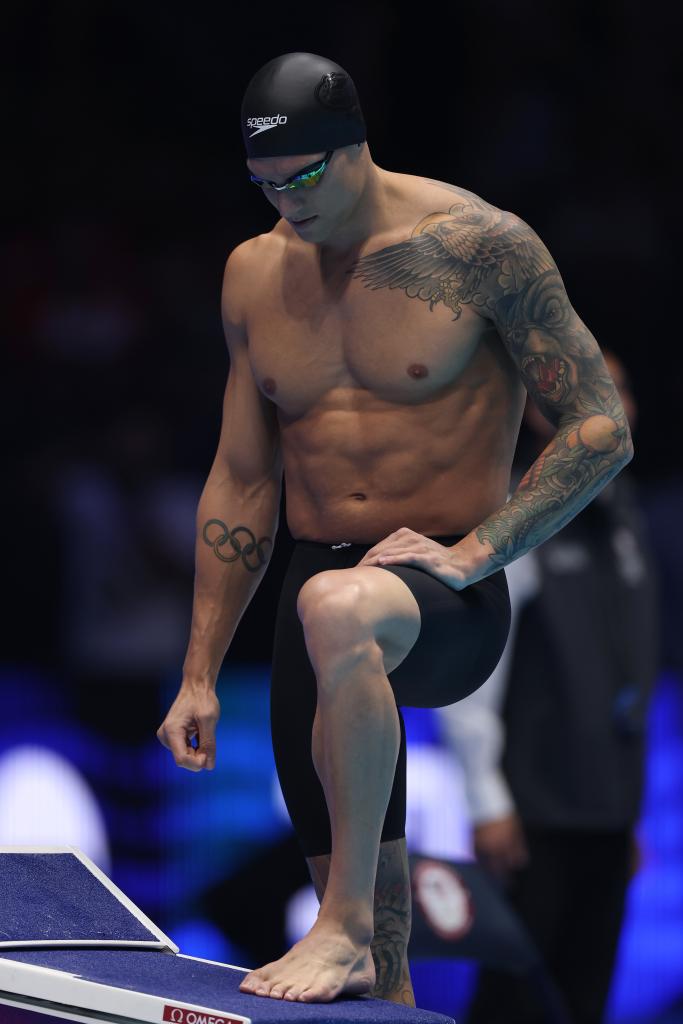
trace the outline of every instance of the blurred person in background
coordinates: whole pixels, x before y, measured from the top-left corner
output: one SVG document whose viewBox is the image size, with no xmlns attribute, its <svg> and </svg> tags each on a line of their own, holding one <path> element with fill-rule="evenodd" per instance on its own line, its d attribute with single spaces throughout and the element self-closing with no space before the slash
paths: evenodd
<svg viewBox="0 0 683 1024">
<path fill-rule="evenodd" d="M 635 830 L 643 789 L 645 726 L 648 701 L 658 668 L 657 583 L 654 558 L 632 475 L 628 470 L 611 481 L 588 507 L 549 540 L 507 567 L 513 621 L 506 650 L 493 674 L 480 689 L 461 702 L 437 711 L 444 737 L 454 748 L 464 771 L 476 856 L 503 883 L 508 900 L 527 926 L 576 1024 L 597 1024 L 603 1017 L 615 960 L 628 882 L 639 861 Z M 535 993 L 524 979 L 483 967 L 468 1024 L 534 1024 L 545 1019 Z M 520 468 L 546 447 L 554 428 L 530 399 L 524 417 L 530 451 L 521 444 Z M 633 432 L 638 412 L 626 369 L 612 352 L 603 352 Z"/>
</svg>

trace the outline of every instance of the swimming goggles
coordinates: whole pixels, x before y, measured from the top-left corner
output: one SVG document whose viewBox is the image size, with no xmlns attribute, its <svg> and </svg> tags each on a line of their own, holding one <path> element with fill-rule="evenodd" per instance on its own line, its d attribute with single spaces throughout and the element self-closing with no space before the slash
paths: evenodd
<svg viewBox="0 0 683 1024">
<path fill-rule="evenodd" d="M 276 191 L 291 190 L 301 188 L 308 188 L 318 185 L 329 163 L 334 151 L 328 151 L 321 162 L 309 165 L 296 174 L 286 180 L 284 184 L 278 185 L 271 181 L 250 175 L 251 182 L 262 188 L 272 189 Z"/>
</svg>

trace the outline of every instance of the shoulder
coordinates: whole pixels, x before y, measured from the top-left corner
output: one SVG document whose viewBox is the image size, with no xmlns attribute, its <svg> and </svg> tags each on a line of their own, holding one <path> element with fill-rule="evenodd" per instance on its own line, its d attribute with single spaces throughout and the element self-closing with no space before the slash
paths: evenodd
<svg viewBox="0 0 683 1024">
<path fill-rule="evenodd" d="M 273 231 L 249 238 L 237 245 L 229 254 L 226 261 L 224 273 L 224 283 L 231 284 L 238 281 L 243 284 L 256 267 L 260 265 L 278 245 L 278 241 Z"/>
<path fill-rule="evenodd" d="M 533 237 L 540 241 L 530 225 L 514 212 L 501 208 L 478 194 L 460 185 L 427 178 L 417 179 L 432 190 L 433 194 L 440 193 L 444 204 L 448 203 L 448 211 L 454 219 L 480 228 L 482 237 L 495 237 L 507 234 L 511 237 Z"/>
<path fill-rule="evenodd" d="M 225 265 L 222 286 L 222 306 L 224 313 L 229 315 L 230 319 L 243 320 L 250 303 L 256 281 L 262 279 L 264 269 L 281 248 L 281 243 L 273 231 L 249 238 L 238 245 L 228 255 Z"/>
<path fill-rule="evenodd" d="M 467 189 L 463 186 L 450 182 L 419 176 L 414 179 L 424 186 L 442 193 L 445 201 L 448 202 L 450 197 L 451 204 L 460 200 L 470 204 L 474 207 L 479 208 L 485 208 L 493 210 L 497 209 L 494 205 L 486 200 L 481 196 Z"/>
<path fill-rule="evenodd" d="M 444 248 L 451 254 L 473 288 L 473 303 L 489 319 L 494 307 L 502 301 L 509 303 L 541 281 L 544 287 L 552 283 L 554 288 L 563 288 L 556 264 L 544 243 L 534 229 L 516 213 L 499 207 L 463 187 L 434 182 L 449 199 L 448 216 L 433 214 L 426 218 L 422 229 L 438 236 Z"/>
<path fill-rule="evenodd" d="M 511 211 L 501 208 L 474 192 L 460 185 L 424 177 L 401 175 L 407 188 L 412 193 L 414 210 L 422 215 L 410 234 L 413 239 L 426 235 L 433 237 L 455 261 L 484 273 L 497 271 L 505 259 L 522 259 L 525 264 L 533 253 L 538 254 L 542 249 L 544 257 L 548 255 L 545 247 L 536 233 L 521 217 Z"/>
<path fill-rule="evenodd" d="M 501 216 L 505 213 L 483 197 L 457 184 L 423 176 L 380 169 L 386 183 L 387 194 L 403 212 L 402 217 L 422 216 L 427 222 L 431 216 L 454 221 L 467 217 L 471 220 Z"/>
<path fill-rule="evenodd" d="M 395 243 L 367 253 L 355 262 L 354 273 L 369 287 L 403 288 L 409 295 L 430 302 L 430 308 L 441 301 L 459 317 L 465 305 L 484 319 L 491 319 L 491 306 L 508 288 L 515 289 L 517 281 L 507 281 L 509 270 L 516 276 L 519 252 L 524 273 L 539 262 L 530 251 L 529 237 L 531 229 L 513 214 L 494 205 L 468 189 L 432 179 L 386 172 L 387 176 L 387 194 L 400 211 L 402 237 Z"/>
<path fill-rule="evenodd" d="M 413 177 L 412 180 L 419 196 L 421 206 L 427 211 L 440 211 L 443 215 L 447 215 L 456 223 L 480 226 L 482 230 L 490 229 L 504 219 L 513 215 L 499 208 L 483 197 L 461 185 L 424 177 Z"/>
<path fill-rule="evenodd" d="M 425 254 L 447 262 L 460 283 L 464 301 L 472 302 L 474 309 L 490 319 L 492 303 L 517 295 L 528 285 L 551 272 L 557 274 L 557 269 L 547 248 L 531 226 L 516 213 L 499 207 L 481 196 L 461 186 L 430 179 L 415 179 L 420 183 L 421 207 L 426 212 L 411 234 Z"/>
<path fill-rule="evenodd" d="M 415 178 L 421 185 L 425 205 L 435 210 L 434 199 L 440 200 L 439 208 L 444 212 L 440 214 L 432 213 L 425 217 L 425 226 L 437 216 L 448 223 L 448 228 L 467 236 L 471 243 L 478 243 L 472 254 L 478 257 L 487 256 L 492 268 L 505 257 L 529 255 L 531 249 L 549 255 L 543 243 L 532 227 L 516 213 L 499 207 L 476 193 L 459 185 L 428 178 Z"/>
</svg>

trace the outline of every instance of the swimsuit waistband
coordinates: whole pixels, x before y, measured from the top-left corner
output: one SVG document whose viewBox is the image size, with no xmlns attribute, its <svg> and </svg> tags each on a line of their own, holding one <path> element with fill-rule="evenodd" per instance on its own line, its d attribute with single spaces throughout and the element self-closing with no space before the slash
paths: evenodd
<svg viewBox="0 0 683 1024">
<path fill-rule="evenodd" d="M 305 547 L 315 549 L 342 550 L 357 549 L 367 549 L 371 548 L 385 538 L 378 538 L 377 540 L 364 543 L 343 541 L 343 539 L 333 542 L 323 542 L 305 539 L 295 539 L 295 543 L 297 547 Z M 466 534 L 432 535 L 423 535 L 445 546 L 452 546 L 462 540 Z"/>
</svg>

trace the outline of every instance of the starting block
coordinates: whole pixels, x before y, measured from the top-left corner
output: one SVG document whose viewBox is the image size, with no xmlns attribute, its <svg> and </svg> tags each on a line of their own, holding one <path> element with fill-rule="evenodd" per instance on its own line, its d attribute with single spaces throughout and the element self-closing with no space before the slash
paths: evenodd
<svg viewBox="0 0 683 1024">
<path fill-rule="evenodd" d="M 328 1003 L 300 1003 L 251 995 L 238 991 L 242 978 L 250 969 L 181 954 L 178 947 L 80 851 L 72 847 L 0 847 L 0 1024 L 43 1024 L 65 1020 L 89 1024 L 256 1024 L 333 1024 L 337 1022 L 377 1024 L 454 1024 L 453 1018 L 365 996 L 338 999 Z"/>
</svg>

